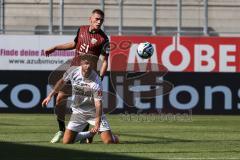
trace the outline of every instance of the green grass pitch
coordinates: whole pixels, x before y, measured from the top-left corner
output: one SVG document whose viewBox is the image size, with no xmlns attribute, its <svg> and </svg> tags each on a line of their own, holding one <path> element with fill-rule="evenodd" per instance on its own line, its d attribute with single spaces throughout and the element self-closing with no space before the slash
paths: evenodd
<svg viewBox="0 0 240 160">
<path fill-rule="evenodd" d="M 57 130 L 57 125 L 53 114 L 6 114 L 0 113 L 0 160 L 7 160 L 13 159 L 20 160 L 56 160 L 71 159 L 75 160 L 80 159 L 100 159 L 104 160 L 111 159 L 183 159 L 240 159 L 240 116 L 192 116 L 188 119 L 174 119 L 173 117 L 169 119 L 159 118 L 160 115 L 148 115 L 135 116 L 111 115 L 107 115 L 109 121 L 111 125 L 113 132 L 120 135 L 120 144 L 105 145 L 100 142 L 99 135 L 95 136 L 93 144 L 79 144 L 79 143 L 67 145 L 59 144 L 50 144 L 49 141 Z"/>
</svg>

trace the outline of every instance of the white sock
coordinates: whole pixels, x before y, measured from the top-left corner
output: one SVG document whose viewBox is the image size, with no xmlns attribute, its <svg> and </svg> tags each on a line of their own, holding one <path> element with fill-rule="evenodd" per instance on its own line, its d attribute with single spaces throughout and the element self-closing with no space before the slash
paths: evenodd
<svg viewBox="0 0 240 160">
<path fill-rule="evenodd" d="M 75 142 L 79 141 L 83 139 L 89 138 L 93 136 L 93 133 L 89 132 L 91 131 L 88 131 L 84 132 L 79 132 L 76 137 L 74 141 Z"/>
</svg>

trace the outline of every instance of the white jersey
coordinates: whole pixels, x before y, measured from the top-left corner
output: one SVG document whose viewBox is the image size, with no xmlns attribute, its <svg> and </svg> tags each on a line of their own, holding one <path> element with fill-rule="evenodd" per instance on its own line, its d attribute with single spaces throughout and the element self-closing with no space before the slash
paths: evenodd
<svg viewBox="0 0 240 160">
<path fill-rule="evenodd" d="M 72 101 L 73 101 L 71 105 L 73 112 L 91 116 L 95 117 L 96 110 L 94 102 L 94 100 L 102 100 L 102 86 L 100 78 L 97 73 L 93 70 L 92 69 L 91 73 L 88 78 L 84 78 L 82 74 L 82 67 L 80 66 L 75 68 L 71 68 L 64 74 L 63 78 L 65 82 L 70 81 L 71 81 L 72 87 Z"/>
</svg>

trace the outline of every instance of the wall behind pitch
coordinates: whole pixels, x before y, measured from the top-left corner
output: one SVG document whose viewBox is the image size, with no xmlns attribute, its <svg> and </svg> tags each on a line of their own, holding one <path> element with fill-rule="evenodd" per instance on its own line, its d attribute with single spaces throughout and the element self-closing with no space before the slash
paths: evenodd
<svg viewBox="0 0 240 160">
<path fill-rule="evenodd" d="M 240 38 L 200 37 L 181 37 L 180 39 L 175 37 L 157 37 L 111 36 L 110 71 L 103 81 L 105 91 L 104 95 L 105 111 L 114 113 L 131 112 L 187 112 L 191 111 L 194 114 L 239 114 L 239 99 L 240 95 L 238 83 L 239 79 L 238 73 L 240 69 L 239 64 Z M 46 109 L 42 109 L 40 105 L 42 100 L 47 94 L 52 87 L 48 84 L 48 77 L 50 73 L 73 56 L 75 52 L 59 52 L 52 56 L 47 58 L 42 54 L 44 49 L 59 43 L 65 43 L 71 41 L 75 37 L 69 36 L 0 36 L 0 72 L 1 76 L 0 91 L 0 112 L 52 112 L 53 100 Z M 144 60 L 138 57 L 136 53 L 137 44 L 143 41 L 149 41 L 155 46 L 155 52 L 150 60 Z M 128 73 L 145 73 L 140 75 Z"/>
</svg>

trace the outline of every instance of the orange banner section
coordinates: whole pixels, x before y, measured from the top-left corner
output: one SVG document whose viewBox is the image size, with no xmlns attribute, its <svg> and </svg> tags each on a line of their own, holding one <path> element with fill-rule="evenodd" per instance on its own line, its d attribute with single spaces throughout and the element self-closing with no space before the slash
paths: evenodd
<svg viewBox="0 0 240 160">
<path fill-rule="evenodd" d="M 162 71 L 161 66 L 162 68 L 166 67 L 168 71 L 173 72 L 236 72 L 240 72 L 240 38 L 232 37 L 172 37 L 150 36 L 111 36 L 110 55 L 110 61 L 111 71 L 141 71 L 143 72 L 147 70 L 150 71 Z M 143 59 L 138 56 L 136 51 L 139 43 L 147 41 L 151 43 L 154 47 L 154 53 L 150 59 Z"/>
</svg>

